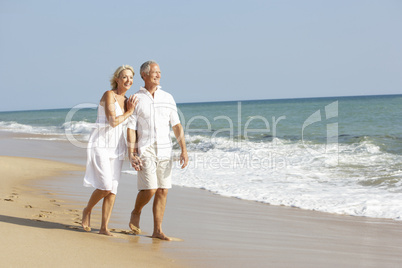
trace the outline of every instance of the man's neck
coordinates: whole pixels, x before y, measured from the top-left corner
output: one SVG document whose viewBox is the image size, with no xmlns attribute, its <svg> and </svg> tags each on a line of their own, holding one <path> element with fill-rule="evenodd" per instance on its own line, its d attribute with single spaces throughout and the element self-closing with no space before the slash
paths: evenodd
<svg viewBox="0 0 402 268">
<path fill-rule="evenodd" d="M 145 85 L 144 87 L 152 96 L 153 98 L 154 96 L 154 94 L 157 89 L 158 89 L 158 85 Z"/>
</svg>

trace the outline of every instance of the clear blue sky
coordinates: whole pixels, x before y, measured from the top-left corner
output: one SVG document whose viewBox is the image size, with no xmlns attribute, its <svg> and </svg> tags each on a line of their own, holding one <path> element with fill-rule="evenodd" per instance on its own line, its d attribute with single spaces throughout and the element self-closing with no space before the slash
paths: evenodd
<svg viewBox="0 0 402 268">
<path fill-rule="evenodd" d="M 162 73 L 161 87 L 173 95 L 178 103 L 189 102 L 339 96 L 389 94 L 402 94 L 402 0 L 306 0 L 222 1 L 218 0 L 142 1 L 123 0 L 111 1 L 0 0 L 0 88 L 2 95 L 0 99 L 0 111 L 58 108 L 69 108 L 81 103 L 98 103 L 103 92 L 109 89 L 109 78 L 119 65 L 131 64 L 137 72 L 130 93 L 136 92 L 143 83 L 138 73 L 140 64 L 149 59 L 159 62 Z"/>
</svg>

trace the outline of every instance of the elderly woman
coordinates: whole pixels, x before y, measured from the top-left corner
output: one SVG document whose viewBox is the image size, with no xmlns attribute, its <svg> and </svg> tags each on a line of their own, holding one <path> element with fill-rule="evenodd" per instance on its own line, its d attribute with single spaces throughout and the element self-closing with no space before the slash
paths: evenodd
<svg viewBox="0 0 402 268">
<path fill-rule="evenodd" d="M 96 127 L 91 133 L 88 144 L 86 171 L 84 179 L 84 186 L 96 188 L 89 199 L 87 206 L 83 209 L 82 226 L 85 231 L 91 231 L 90 224 L 91 211 L 98 202 L 103 199 L 101 227 L 99 233 L 106 235 L 112 235 L 108 228 L 108 224 L 114 204 L 121 172 L 122 166 L 127 148 L 123 132 L 128 118 L 133 112 L 137 103 L 137 98 L 132 94 L 128 99 L 125 95 L 132 85 L 133 81 L 134 71 L 132 67 L 127 65 L 123 65 L 116 70 L 110 81 L 112 89 L 105 92 L 100 101 L 97 114 Z"/>
</svg>

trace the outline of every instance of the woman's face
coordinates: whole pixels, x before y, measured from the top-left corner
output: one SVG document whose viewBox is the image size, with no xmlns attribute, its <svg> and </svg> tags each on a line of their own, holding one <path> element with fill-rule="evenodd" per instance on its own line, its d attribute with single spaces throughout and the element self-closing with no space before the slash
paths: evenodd
<svg viewBox="0 0 402 268">
<path fill-rule="evenodd" d="M 122 89 L 126 91 L 130 88 L 133 83 L 133 75 L 132 71 L 128 70 L 123 70 L 120 74 L 118 78 L 116 80 L 118 87 L 118 88 Z"/>
</svg>

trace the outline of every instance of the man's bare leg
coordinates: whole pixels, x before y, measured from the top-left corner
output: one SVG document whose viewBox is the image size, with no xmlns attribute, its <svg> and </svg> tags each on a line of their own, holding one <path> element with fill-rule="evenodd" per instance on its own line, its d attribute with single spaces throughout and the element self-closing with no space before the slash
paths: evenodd
<svg viewBox="0 0 402 268">
<path fill-rule="evenodd" d="M 132 211 L 129 224 L 130 229 L 136 234 L 139 234 L 141 231 L 139 225 L 140 227 L 140 217 L 143 207 L 151 200 L 154 195 L 156 191 L 156 190 L 152 189 L 150 190 L 141 190 L 137 195 L 137 197 L 134 210 Z"/>
<path fill-rule="evenodd" d="M 153 238 L 158 238 L 158 239 L 170 241 L 171 239 L 164 234 L 162 230 L 162 223 L 167 199 L 168 189 L 158 189 L 155 194 L 154 202 L 153 206 L 154 222 L 154 231 L 152 237 Z"/>
<path fill-rule="evenodd" d="M 111 232 L 109 231 L 108 226 L 109 221 L 111 216 L 112 211 L 115 201 L 116 195 L 112 193 L 109 193 L 108 195 L 104 197 L 102 209 L 102 218 L 101 227 L 99 233 L 100 234 L 108 235 L 109 236 L 113 236 Z"/>
<path fill-rule="evenodd" d="M 92 193 L 92 194 L 88 202 L 87 207 L 86 206 L 83 210 L 82 219 L 82 224 L 81 224 L 85 231 L 91 231 L 90 222 L 91 213 L 94 206 L 103 198 L 111 192 L 109 191 L 105 191 L 97 189 Z"/>
</svg>

